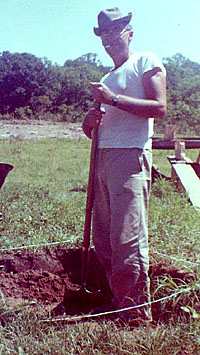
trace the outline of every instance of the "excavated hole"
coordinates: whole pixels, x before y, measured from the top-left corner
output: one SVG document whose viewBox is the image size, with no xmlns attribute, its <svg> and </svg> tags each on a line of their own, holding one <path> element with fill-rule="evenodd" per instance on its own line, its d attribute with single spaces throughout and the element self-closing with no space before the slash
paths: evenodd
<svg viewBox="0 0 200 355">
<path fill-rule="evenodd" d="M 88 280 L 87 285 L 88 289 L 95 291 L 100 289 L 101 291 L 93 296 L 79 297 L 81 270 L 81 249 L 68 249 L 60 246 L 55 248 L 44 248 L 38 251 L 24 250 L 4 253 L 0 259 L 0 288 L 8 305 L 13 306 L 32 301 L 36 302 L 34 307 L 40 306 L 51 311 L 54 317 L 63 314 L 64 312 L 68 315 L 73 315 L 84 314 L 90 312 L 96 307 L 100 305 L 105 307 L 110 303 L 112 296 L 103 270 L 97 259 L 93 250 L 90 251 L 89 263 Z M 150 270 L 150 274 L 152 289 L 156 287 L 155 279 L 168 275 L 177 282 L 183 280 L 188 283 L 195 277 L 187 271 L 178 269 L 168 264 L 161 263 L 151 264 Z M 153 316 L 155 320 L 166 318 L 166 313 L 169 318 L 171 304 L 169 301 L 169 310 L 165 309 L 164 316 L 159 303 L 152 306 Z M 72 297 L 67 297 L 67 302 L 63 302 L 66 293 Z"/>
</svg>

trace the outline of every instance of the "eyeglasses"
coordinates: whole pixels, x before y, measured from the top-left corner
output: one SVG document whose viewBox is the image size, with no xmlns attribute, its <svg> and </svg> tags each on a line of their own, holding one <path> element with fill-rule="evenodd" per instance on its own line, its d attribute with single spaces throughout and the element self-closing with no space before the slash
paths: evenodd
<svg viewBox="0 0 200 355">
<path fill-rule="evenodd" d="M 119 37 L 123 35 L 127 30 L 127 28 L 118 28 L 120 27 L 113 29 L 109 31 L 102 32 L 101 34 L 101 38 L 114 37 Z"/>
</svg>

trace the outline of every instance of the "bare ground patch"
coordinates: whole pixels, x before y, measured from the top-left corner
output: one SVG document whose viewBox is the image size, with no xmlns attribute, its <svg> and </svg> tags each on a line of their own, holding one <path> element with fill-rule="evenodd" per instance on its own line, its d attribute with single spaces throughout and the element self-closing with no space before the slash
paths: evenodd
<svg viewBox="0 0 200 355">
<path fill-rule="evenodd" d="M 27 139 L 56 139 L 72 138 L 79 139 L 85 137 L 82 131 L 81 123 L 74 123 L 59 122 L 31 120 L 27 121 L 23 120 L 17 121 L 19 120 L 0 120 L 0 138 L 4 138 Z"/>
</svg>

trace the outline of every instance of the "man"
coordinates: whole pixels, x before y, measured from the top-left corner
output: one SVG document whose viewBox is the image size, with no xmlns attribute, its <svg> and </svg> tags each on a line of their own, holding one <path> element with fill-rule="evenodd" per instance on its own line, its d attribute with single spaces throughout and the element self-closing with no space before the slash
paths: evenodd
<svg viewBox="0 0 200 355">
<path fill-rule="evenodd" d="M 93 213 L 93 241 L 97 255 L 105 269 L 110 286 L 114 295 L 113 303 L 117 310 L 150 302 L 148 269 L 149 267 L 147 222 L 152 160 L 151 145 L 151 138 L 153 134 L 153 118 L 164 119 L 166 108 L 165 77 L 165 70 L 159 59 L 153 54 L 149 52 L 139 53 L 132 53 L 129 46 L 134 34 L 130 23 L 132 14 L 123 17 L 118 7 L 101 11 L 98 16 L 98 27 L 94 29 L 94 33 L 99 36 L 106 51 L 114 63 L 114 68 L 98 83 L 91 83 L 91 89 L 95 102 L 94 106 L 87 115 L 83 123 L 83 130 L 90 139 L 92 130 L 100 119 L 95 185 L 95 193 Z M 150 305 L 145 305 L 119 314 L 122 319 L 134 324 L 135 319 L 143 321 L 151 321 L 151 312 Z"/>
</svg>

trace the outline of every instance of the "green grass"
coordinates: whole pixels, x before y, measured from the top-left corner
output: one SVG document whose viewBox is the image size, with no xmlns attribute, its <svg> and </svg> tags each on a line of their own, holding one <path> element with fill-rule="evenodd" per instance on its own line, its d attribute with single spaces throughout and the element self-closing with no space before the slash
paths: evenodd
<svg viewBox="0 0 200 355">
<path fill-rule="evenodd" d="M 84 140 L 79 142 L 61 141 L 41 141 L 37 142 L 21 141 L 6 141 L 2 140 L 1 145 L 0 160 L 14 165 L 14 169 L 9 174 L 1 191 L 1 210 L 5 218 L 2 224 L 0 246 L 4 247 L 39 243 L 61 241 L 64 239 L 75 241 L 81 236 L 83 229 L 85 201 L 85 193 L 73 192 L 69 190 L 84 188 L 87 184 L 89 151 L 88 142 Z"/>
<path fill-rule="evenodd" d="M 168 255 L 187 260 L 195 261 L 199 261 L 198 251 L 200 250 L 200 226 L 199 213 L 195 211 L 188 201 L 184 193 L 176 191 L 172 183 L 161 180 L 159 181 L 153 186 L 152 191 L 150 208 L 149 219 L 149 233 L 152 237 L 155 248 L 158 251 Z"/>
<path fill-rule="evenodd" d="M 86 140 L 45 140 L 37 141 L 8 139 L 1 140 L 0 161 L 14 165 L 14 169 L 9 174 L 0 192 L 0 210 L 5 217 L 0 226 L 0 248 L 7 248 L 54 242 L 66 242 L 70 245 L 81 245 L 83 232 L 86 194 L 78 189 L 87 187 L 90 142 Z M 155 331 L 140 328 L 130 332 L 116 328 L 115 324 L 111 322 L 102 322 L 97 329 L 91 330 L 88 323 L 79 323 L 74 325 L 58 324 L 44 324 L 39 321 L 43 316 L 43 310 L 36 312 L 28 308 L 18 312 L 10 312 L 0 308 L 0 354 L 115 354 L 145 354 L 149 355 L 178 354 L 200 354 L 200 323 L 199 314 L 194 312 L 193 305 L 198 301 L 199 283 L 198 278 L 194 282 L 190 294 L 177 297 L 174 301 L 186 307 L 184 310 L 187 317 L 178 317 L 165 324 L 159 324 Z M 171 182 L 161 180 L 156 182 L 152 189 L 150 204 L 149 223 L 150 247 L 151 257 L 158 261 L 167 258 L 173 263 L 199 273 L 196 263 L 199 262 L 200 238 L 200 215 L 189 203 L 184 193 L 179 193 Z M 172 156 L 174 152 L 154 151 L 154 160 L 163 174 L 170 175 L 170 166 L 166 158 L 167 154 Z M 166 278 L 158 282 L 157 288 L 160 296 L 179 290 L 186 285 L 178 286 Z M 197 151 L 189 151 L 190 158 L 196 161 Z M 192 300 L 189 304 L 191 308 L 187 308 L 187 302 L 189 295 Z M 192 264 L 180 262 L 179 259 L 186 260 Z M 157 252 L 166 255 L 160 257 Z"/>
</svg>

